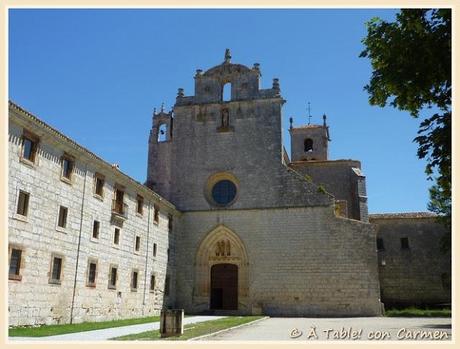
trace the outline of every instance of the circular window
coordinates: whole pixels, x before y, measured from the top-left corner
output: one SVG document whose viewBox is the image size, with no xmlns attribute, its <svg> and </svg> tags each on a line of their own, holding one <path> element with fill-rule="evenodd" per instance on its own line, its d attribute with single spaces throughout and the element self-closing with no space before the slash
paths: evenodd
<svg viewBox="0 0 460 349">
<path fill-rule="evenodd" d="M 228 172 L 219 172 L 215 173 L 208 178 L 205 183 L 204 192 L 205 197 L 209 204 L 216 207 L 227 207 L 233 204 L 237 199 L 239 195 L 239 181 L 232 173 Z"/>
<path fill-rule="evenodd" d="M 237 190 L 235 185 L 232 181 L 228 180 L 221 180 L 215 184 L 212 188 L 212 198 L 214 202 L 220 205 L 226 205 L 232 202 L 236 195 L 236 190 Z"/>
</svg>

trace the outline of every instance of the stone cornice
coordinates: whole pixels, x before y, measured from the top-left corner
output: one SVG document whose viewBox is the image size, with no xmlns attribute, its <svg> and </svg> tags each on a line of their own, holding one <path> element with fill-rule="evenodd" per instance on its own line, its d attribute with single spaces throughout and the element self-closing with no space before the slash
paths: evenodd
<svg viewBox="0 0 460 349">
<path fill-rule="evenodd" d="M 174 211 L 178 211 L 174 205 L 146 186 L 137 181 L 113 166 L 92 152 L 46 123 L 33 114 L 24 109 L 12 101 L 9 101 L 9 117 L 15 117 L 19 120 L 37 127 L 45 133 L 55 139 L 60 143 L 73 150 L 79 155 L 86 158 L 91 161 L 95 161 L 108 172 L 112 174 L 116 178 L 120 179 L 120 182 L 124 182 L 133 186 L 144 194 L 149 195 L 152 200 Z"/>
</svg>

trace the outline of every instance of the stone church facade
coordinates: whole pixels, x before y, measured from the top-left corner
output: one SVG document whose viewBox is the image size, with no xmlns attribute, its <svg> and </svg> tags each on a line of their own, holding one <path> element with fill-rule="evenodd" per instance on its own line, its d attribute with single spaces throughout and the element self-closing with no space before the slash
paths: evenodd
<svg viewBox="0 0 460 349">
<path fill-rule="evenodd" d="M 173 110 L 154 112 L 150 134 L 146 184 L 142 185 L 52 128 L 14 103 L 10 103 L 9 190 L 9 325 L 92 321 L 157 314 L 164 307 L 184 308 L 186 313 L 263 314 L 278 316 L 377 316 L 382 314 L 382 304 L 450 302 L 450 290 L 445 273 L 450 277 L 450 264 L 436 249 L 435 243 L 444 232 L 433 216 L 408 214 L 403 224 L 391 215 L 368 215 L 365 178 L 358 160 L 328 160 L 329 129 L 325 115 L 322 125 L 290 126 L 291 155 L 284 150 L 281 129 L 283 100 L 278 79 L 274 79 L 271 88 L 260 89 L 260 65 L 249 67 L 232 63 L 228 50 L 223 63 L 206 71 L 197 70 L 195 77 L 195 94 L 189 97 L 179 88 Z M 416 272 L 404 288 L 407 261 Z M 410 245 L 401 258 L 397 245 Z M 420 287 L 429 291 L 411 292 Z M 421 275 L 423 268 L 430 276 Z"/>
</svg>

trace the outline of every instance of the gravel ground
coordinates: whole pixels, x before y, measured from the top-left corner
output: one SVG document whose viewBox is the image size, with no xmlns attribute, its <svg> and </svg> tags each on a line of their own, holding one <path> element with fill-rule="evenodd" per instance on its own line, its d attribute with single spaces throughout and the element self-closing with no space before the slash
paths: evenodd
<svg viewBox="0 0 460 349">
<path fill-rule="evenodd" d="M 420 335 L 424 333 L 439 337 L 431 340 L 451 340 L 451 318 L 417 318 L 373 317 L 363 318 L 269 318 L 251 325 L 228 331 L 203 339 L 209 341 L 271 341 L 276 340 L 313 342 L 318 340 L 322 341 L 329 340 L 341 341 L 348 340 L 366 340 L 379 341 L 390 340 L 394 341 L 411 340 L 423 340 Z"/>
</svg>

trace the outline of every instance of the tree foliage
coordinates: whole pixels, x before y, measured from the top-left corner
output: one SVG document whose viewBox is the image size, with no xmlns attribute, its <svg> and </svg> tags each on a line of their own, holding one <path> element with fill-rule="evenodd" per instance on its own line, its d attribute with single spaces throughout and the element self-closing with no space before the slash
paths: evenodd
<svg viewBox="0 0 460 349">
<path fill-rule="evenodd" d="M 421 122 L 418 134 L 414 141 L 418 143 L 418 157 L 427 159 L 426 171 L 428 178 L 436 182 L 430 189 L 430 201 L 428 209 L 440 215 L 443 222 L 448 228 L 449 235 L 443 245 L 450 246 L 451 212 L 451 48 L 451 9 L 403 9 L 397 14 L 395 22 L 387 22 L 375 17 L 367 23 L 368 36 L 363 39 L 364 48 L 359 57 L 369 57 L 373 70 L 370 82 L 364 88 L 369 94 L 370 105 L 384 106 L 388 104 L 401 110 L 409 111 L 412 116 L 417 118 L 428 113 L 433 107 L 436 111 Z"/>
</svg>

